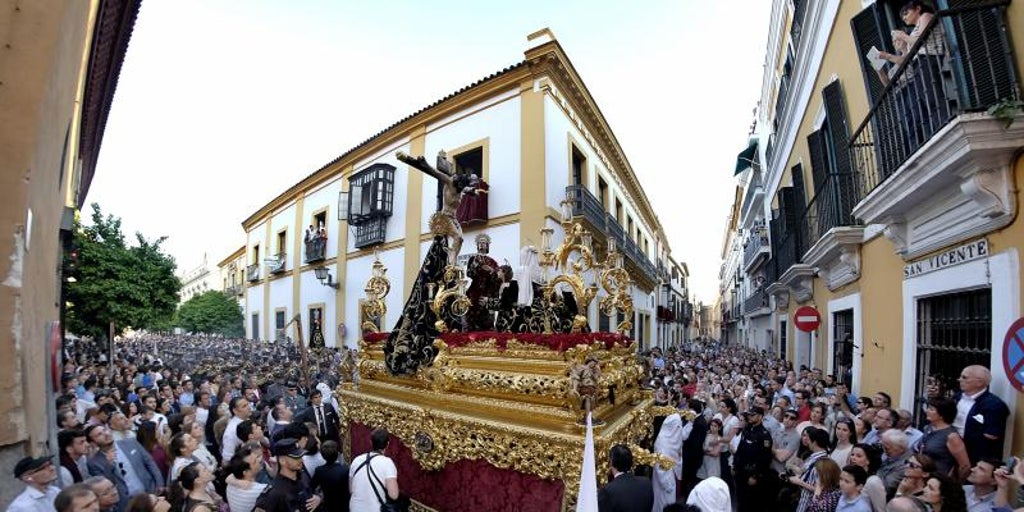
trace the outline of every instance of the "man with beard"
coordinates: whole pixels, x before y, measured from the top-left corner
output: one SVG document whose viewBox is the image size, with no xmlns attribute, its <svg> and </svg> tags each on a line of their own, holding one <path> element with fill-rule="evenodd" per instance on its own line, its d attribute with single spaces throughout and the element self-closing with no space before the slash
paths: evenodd
<svg viewBox="0 0 1024 512">
<path fill-rule="evenodd" d="M 471 302 L 469 310 L 466 315 L 467 330 L 471 332 L 494 330 L 494 321 L 492 313 L 488 308 L 488 301 L 497 297 L 501 284 L 497 262 L 489 256 L 490 236 L 484 232 L 476 236 L 477 254 L 472 255 L 468 260 L 466 275 L 473 281 L 465 293 Z"/>
</svg>

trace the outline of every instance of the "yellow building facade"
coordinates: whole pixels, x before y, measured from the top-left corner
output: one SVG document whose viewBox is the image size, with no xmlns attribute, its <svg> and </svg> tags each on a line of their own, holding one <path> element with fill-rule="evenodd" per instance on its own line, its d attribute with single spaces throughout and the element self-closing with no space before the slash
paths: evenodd
<svg viewBox="0 0 1024 512">
<path fill-rule="evenodd" d="M 900 22 L 901 1 L 775 1 L 760 105 L 752 150 L 740 154 L 754 165 L 737 165 L 745 191 L 738 236 L 744 239 L 744 328 L 767 337 L 768 349 L 800 366 L 820 368 L 850 383 L 858 396 L 888 391 L 899 408 L 920 412 L 925 379 L 936 376 L 954 391 L 963 365 L 983 364 L 993 371 L 992 389 L 1011 409 L 1007 449 L 1024 447 L 1024 425 L 1020 413 L 1020 349 L 1006 332 L 1021 315 L 1023 224 L 1018 218 L 1024 165 L 1019 159 L 1024 142 L 1024 125 L 1017 114 L 1024 10 L 1018 3 L 939 1 L 933 23 L 919 31 L 917 42 L 901 49 L 891 41 L 892 30 L 911 31 Z M 804 305 L 817 309 L 821 326 L 809 333 L 795 328 L 795 311 Z M 902 62 L 871 62 L 872 48 L 902 56 Z"/>
</svg>

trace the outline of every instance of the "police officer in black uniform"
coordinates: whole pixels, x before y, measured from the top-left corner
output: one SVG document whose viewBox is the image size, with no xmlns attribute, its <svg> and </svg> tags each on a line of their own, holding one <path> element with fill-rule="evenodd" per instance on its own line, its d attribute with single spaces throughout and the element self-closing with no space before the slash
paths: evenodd
<svg viewBox="0 0 1024 512">
<path fill-rule="evenodd" d="M 745 412 L 746 426 L 741 432 L 739 445 L 734 454 L 733 471 L 739 512 L 771 510 L 771 505 L 766 505 L 775 501 L 769 492 L 774 483 L 768 479 L 779 478 L 771 472 L 770 464 L 772 457 L 772 436 L 762 423 L 764 408 L 755 405 Z"/>
<path fill-rule="evenodd" d="M 300 475 L 304 470 L 302 458 L 306 453 L 304 449 L 298 446 L 296 439 L 286 438 L 274 442 L 273 453 L 277 457 L 279 470 L 277 476 L 258 498 L 255 504 L 254 512 L 316 512 L 321 502 L 321 498 L 317 495 L 311 493 L 302 482 Z"/>
</svg>

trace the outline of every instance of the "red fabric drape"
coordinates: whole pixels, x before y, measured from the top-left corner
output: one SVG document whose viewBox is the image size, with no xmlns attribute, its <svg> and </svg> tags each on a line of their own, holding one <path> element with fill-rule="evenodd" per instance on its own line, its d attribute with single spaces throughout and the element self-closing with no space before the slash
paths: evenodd
<svg viewBox="0 0 1024 512">
<path fill-rule="evenodd" d="M 607 332 L 546 334 L 526 333 L 512 333 L 488 331 L 463 333 L 457 332 L 444 333 L 439 338 L 450 347 L 461 347 L 479 341 L 494 340 L 498 351 L 506 350 L 508 341 L 515 339 L 521 343 L 543 346 L 556 351 L 564 351 L 577 345 L 602 344 L 607 350 L 617 346 L 627 347 L 631 342 L 629 338 L 620 334 Z M 371 344 L 381 342 L 387 339 L 389 333 L 369 333 L 364 336 L 364 341 Z"/>
<path fill-rule="evenodd" d="M 392 434 L 390 444 L 384 453 L 394 461 L 398 471 L 399 489 L 414 499 L 437 510 L 450 511 L 521 511 L 554 512 L 559 511 L 563 500 L 564 489 L 561 481 L 543 479 L 509 469 L 501 469 L 481 460 L 459 460 L 438 471 L 426 471 L 413 459 L 410 449 Z M 351 426 L 352 451 L 353 457 L 370 450 L 370 427 L 353 422 Z"/>
</svg>

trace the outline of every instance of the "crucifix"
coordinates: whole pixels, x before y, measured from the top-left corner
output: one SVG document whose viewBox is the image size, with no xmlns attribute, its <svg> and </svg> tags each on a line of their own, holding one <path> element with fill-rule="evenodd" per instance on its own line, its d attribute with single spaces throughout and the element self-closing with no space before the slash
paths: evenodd
<svg viewBox="0 0 1024 512">
<path fill-rule="evenodd" d="M 412 157 L 405 153 L 400 151 L 396 154 L 396 158 L 406 164 L 440 181 L 443 185 L 441 210 L 431 217 L 430 224 L 432 231 L 436 234 L 449 236 L 452 241 L 451 245 L 448 249 L 448 264 L 454 266 L 461 248 L 463 240 L 461 225 L 455 216 L 464 194 L 473 192 L 474 188 L 471 182 L 471 176 L 453 171 L 451 163 L 443 150 L 438 153 L 436 164 L 436 168 L 431 166 L 423 156 Z"/>
</svg>

